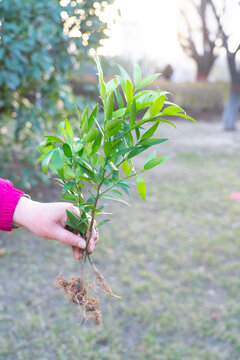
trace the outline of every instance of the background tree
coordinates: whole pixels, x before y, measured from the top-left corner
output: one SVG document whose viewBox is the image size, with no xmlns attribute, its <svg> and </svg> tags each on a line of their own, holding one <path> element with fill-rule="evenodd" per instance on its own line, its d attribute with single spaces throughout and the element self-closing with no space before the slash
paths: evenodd
<svg viewBox="0 0 240 360">
<path fill-rule="evenodd" d="M 216 5 L 213 0 L 208 0 L 209 5 L 212 7 L 215 17 L 217 21 L 221 40 L 222 42 L 222 46 L 225 48 L 227 59 L 231 80 L 230 96 L 225 106 L 223 114 L 223 124 L 225 130 L 235 130 L 235 124 L 237 119 L 237 115 L 239 110 L 240 100 L 240 68 L 237 64 L 237 57 L 240 53 L 240 41 L 235 45 L 235 49 L 231 50 L 230 42 L 231 36 L 227 34 L 226 30 L 224 28 L 224 24 L 227 2 L 223 0 L 221 9 L 217 9 Z M 240 6 L 240 2 L 236 2 L 236 6 Z"/>
<path fill-rule="evenodd" d="M 183 22 L 183 27 L 179 29 L 178 36 L 179 42 L 185 54 L 191 58 L 196 63 L 197 69 L 197 80 L 207 80 L 209 74 L 216 59 L 217 55 L 215 51 L 216 45 L 216 41 L 218 37 L 218 29 L 217 24 L 212 25 L 212 20 L 213 16 L 210 5 L 207 0 L 192 0 L 183 3 L 184 5 L 180 11 Z M 190 6 L 194 9 L 194 17 L 190 11 L 189 13 Z"/>
<path fill-rule="evenodd" d="M 101 21 L 101 14 L 105 7 L 111 4 L 113 0 L 100 1 L 94 0 L 73 1 L 65 0 L 40 1 L 30 0 L 1 0 L 0 5 L 0 145 L 6 150 L 7 145 L 17 142 L 25 142 L 24 146 L 29 144 L 29 139 L 33 139 L 37 130 L 40 131 L 44 129 L 56 119 L 61 119 L 64 115 L 63 108 L 72 109 L 72 91 L 68 84 L 68 79 L 81 60 L 88 54 L 91 49 L 96 50 L 100 45 L 102 39 L 106 38 L 105 30 L 107 29 L 107 24 Z"/>
</svg>

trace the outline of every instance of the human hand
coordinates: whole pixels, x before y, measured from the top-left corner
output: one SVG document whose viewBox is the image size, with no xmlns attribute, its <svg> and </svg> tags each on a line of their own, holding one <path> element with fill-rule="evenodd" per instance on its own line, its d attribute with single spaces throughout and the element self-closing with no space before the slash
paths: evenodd
<svg viewBox="0 0 240 360">
<path fill-rule="evenodd" d="M 22 197 L 17 204 L 13 217 L 13 225 L 20 227 L 24 227 L 38 236 L 50 239 L 54 239 L 66 244 L 73 246 L 73 254 L 76 259 L 82 258 L 84 250 L 86 247 L 86 241 L 73 230 L 72 231 L 66 226 L 65 222 L 68 220 L 66 210 L 68 210 L 79 215 L 77 208 L 68 203 L 63 202 L 55 203 L 42 203 L 34 201 L 24 197 Z M 92 253 L 98 241 L 98 233 L 96 229 L 93 229 L 91 237 L 88 247 L 88 253 Z"/>
</svg>

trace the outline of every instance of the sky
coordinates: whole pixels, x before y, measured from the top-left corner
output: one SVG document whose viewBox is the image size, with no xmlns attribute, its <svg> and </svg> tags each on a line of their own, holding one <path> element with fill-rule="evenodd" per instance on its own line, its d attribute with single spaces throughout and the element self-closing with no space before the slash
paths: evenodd
<svg viewBox="0 0 240 360">
<path fill-rule="evenodd" d="M 179 0 L 116 0 L 114 5 L 106 10 L 105 19 L 109 22 L 112 29 L 110 40 L 106 42 L 102 51 L 103 53 L 111 56 L 116 55 L 121 55 L 124 51 L 132 57 L 137 59 L 147 55 L 153 59 L 166 59 L 176 57 L 176 48 L 178 47 L 177 38 L 177 26 L 178 16 Z M 112 21 L 118 7 L 121 12 L 121 18 L 117 20 L 117 24 L 114 25 Z"/>
<path fill-rule="evenodd" d="M 159 67 L 163 66 L 169 63 L 174 67 L 179 68 L 179 77 L 194 77 L 195 63 L 184 55 L 178 43 L 177 35 L 179 24 L 179 9 L 182 3 L 187 3 L 187 0 L 115 0 L 114 5 L 107 7 L 103 18 L 108 22 L 111 30 L 110 35 L 110 39 L 105 41 L 104 45 L 100 51 L 100 54 L 109 56 L 122 55 L 136 62 L 143 58 L 147 58 L 159 65 Z M 240 40 L 240 6 L 234 8 L 238 0 L 228 0 L 229 7 L 226 13 L 225 25 L 228 27 L 229 33 L 233 33 L 233 47 L 235 42 Z M 116 16 L 117 7 L 121 12 L 121 17 L 117 19 L 115 24 L 113 20 Z M 194 19 L 194 14 L 189 7 L 189 13 Z M 224 58 L 219 60 L 223 62 Z"/>
</svg>

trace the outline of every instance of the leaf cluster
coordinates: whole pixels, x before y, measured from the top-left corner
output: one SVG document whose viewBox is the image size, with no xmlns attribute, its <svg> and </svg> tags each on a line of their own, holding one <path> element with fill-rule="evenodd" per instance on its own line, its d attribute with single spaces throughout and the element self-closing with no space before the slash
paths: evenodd
<svg viewBox="0 0 240 360">
<path fill-rule="evenodd" d="M 78 119 L 78 132 L 74 133 L 71 125 L 67 119 L 58 125 L 59 136 L 47 135 L 40 145 L 42 171 L 47 175 L 48 169 L 59 175 L 63 190 L 62 199 L 73 201 L 80 211 L 81 217 L 69 214 L 69 224 L 84 234 L 88 225 L 88 214 L 94 219 L 97 215 L 104 214 L 104 205 L 98 206 L 99 199 L 108 199 L 128 204 L 125 199 L 125 195 L 129 196 L 132 184 L 129 180 L 135 178 L 138 191 L 144 201 L 146 197 L 146 184 L 141 174 L 164 162 L 168 158 L 164 156 L 158 157 L 155 150 L 148 155 L 140 169 L 135 169 L 134 160 L 137 156 L 152 147 L 163 143 L 169 139 L 158 137 L 157 130 L 160 124 L 165 123 L 175 127 L 168 117 L 179 117 L 194 120 L 184 112 L 184 110 L 175 104 L 170 103 L 166 98 L 167 92 L 158 90 L 143 90 L 146 86 L 150 85 L 160 74 L 154 74 L 142 79 L 140 66 L 134 65 L 133 81 L 124 68 L 119 67 L 121 73 L 106 83 L 104 79 L 100 62 L 96 59 L 98 69 L 99 91 L 104 113 L 104 122 L 98 121 L 98 103 L 91 111 L 87 105 L 81 112 L 76 108 Z M 86 184 L 89 196 L 84 198 L 83 189 Z M 103 225 L 102 221 L 98 226 Z"/>
</svg>

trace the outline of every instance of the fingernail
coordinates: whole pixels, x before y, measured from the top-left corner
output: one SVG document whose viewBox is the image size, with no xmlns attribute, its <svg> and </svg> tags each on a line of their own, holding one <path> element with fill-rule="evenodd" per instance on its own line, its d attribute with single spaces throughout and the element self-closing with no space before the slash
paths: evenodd
<svg viewBox="0 0 240 360">
<path fill-rule="evenodd" d="M 82 248 L 83 249 L 87 248 L 86 247 L 86 245 L 85 241 L 82 240 L 78 242 L 78 247 Z"/>
</svg>

